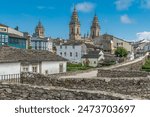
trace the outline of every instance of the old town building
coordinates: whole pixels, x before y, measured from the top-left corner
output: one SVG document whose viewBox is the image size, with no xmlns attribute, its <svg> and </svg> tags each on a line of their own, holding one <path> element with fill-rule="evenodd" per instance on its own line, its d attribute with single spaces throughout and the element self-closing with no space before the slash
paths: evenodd
<svg viewBox="0 0 150 117">
<path fill-rule="evenodd" d="M 14 75 L 20 75 L 21 72 L 30 72 L 44 74 L 46 75 L 51 74 L 61 73 L 66 72 L 66 63 L 67 63 L 66 59 L 63 58 L 48 51 L 38 50 L 20 49 L 15 48 L 13 47 L 5 46 L 1 46 L 0 49 L 0 76 L 2 75 L 9 76 L 11 75 L 13 79 Z"/>
<path fill-rule="evenodd" d="M 24 37 L 24 33 L 19 31 L 20 30 L 16 29 L 10 27 L 3 24 L 0 24 L 0 46 L 4 45 L 8 45 L 13 47 L 26 49 L 28 46 L 27 39 L 28 38 Z"/>
</svg>

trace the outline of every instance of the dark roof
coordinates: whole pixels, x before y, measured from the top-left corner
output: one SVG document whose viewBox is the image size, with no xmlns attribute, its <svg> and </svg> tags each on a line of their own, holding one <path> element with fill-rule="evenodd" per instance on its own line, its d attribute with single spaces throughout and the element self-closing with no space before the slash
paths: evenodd
<svg viewBox="0 0 150 117">
<path fill-rule="evenodd" d="M 3 61 L 4 63 L 7 62 L 19 62 L 19 61 L 23 63 L 24 62 L 32 62 L 30 63 L 34 62 L 49 61 L 65 61 L 67 60 L 63 58 L 48 51 L 40 50 L 33 50 L 19 49 L 7 46 L 1 46 L 0 49 L 0 60 L 1 64 Z"/>
<path fill-rule="evenodd" d="M 110 37 L 110 39 L 116 38 L 117 39 L 128 43 L 132 43 L 125 40 L 114 36 L 109 34 L 104 34 L 101 36 L 105 37 L 106 36 Z"/>
<path fill-rule="evenodd" d="M 0 26 L 8 27 L 8 26 L 0 23 Z"/>
<path fill-rule="evenodd" d="M 101 49 L 102 48 L 98 47 L 93 44 L 87 43 L 85 43 L 86 47 L 89 48 L 97 49 Z"/>
<path fill-rule="evenodd" d="M 26 39 L 25 37 L 14 34 L 9 33 L 9 35 L 8 33 L 9 37 L 15 38 Z"/>
<path fill-rule="evenodd" d="M 61 45 L 73 45 L 71 46 L 76 45 L 82 45 L 84 43 L 81 41 L 68 41 L 65 43 Z"/>
<path fill-rule="evenodd" d="M 88 54 L 83 55 L 82 58 L 99 58 L 100 57 L 99 53 L 101 52 L 99 51 L 89 51 Z"/>
<path fill-rule="evenodd" d="M 101 56 L 99 55 L 100 51 L 89 51 L 88 54 L 83 55 L 82 58 L 97 58 L 97 59 Z M 115 55 L 103 52 L 104 54 L 105 60 L 111 60 L 109 59 L 115 60 Z"/>
</svg>

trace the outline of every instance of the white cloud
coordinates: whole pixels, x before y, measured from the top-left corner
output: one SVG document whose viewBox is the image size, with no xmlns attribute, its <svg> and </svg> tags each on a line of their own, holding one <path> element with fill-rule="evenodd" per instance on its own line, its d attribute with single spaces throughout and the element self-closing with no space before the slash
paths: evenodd
<svg viewBox="0 0 150 117">
<path fill-rule="evenodd" d="M 95 6 L 95 4 L 90 2 L 85 2 L 81 3 L 78 3 L 76 6 L 77 10 L 83 12 L 90 12 L 94 10 Z"/>
<path fill-rule="evenodd" d="M 131 6 L 134 1 L 135 0 L 118 0 L 115 2 L 117 10 L 126 10 Z"/>
<path fill-rule="evenodd" d="M 140 32 L 136 34 L 136 35 L 139 41 L 140 40 L 144 40 L 142 39 L 150 40 L 150 32 L 144 31 L 145 32 Z"/>
<path fill-rule="evenodd" d="M 141 4 L 142 8 L 150 9 L 150 0 L 141 0 Z"/>
<path fill-rule="evenodd" d="M 56 9 L 54 7 L 48 6 L 49 7 L 43 6 L 37 6 L 37 9 L 42 10 L 46 10 L 44 9 L 51 10 Z"/>
<path fill-rule="evenodd" d="M 120 18 L 121 22 L 125 24 L 129 24 L 133 23 L 132 19 L 127 15 L 122 15 Z"/>
</svg>

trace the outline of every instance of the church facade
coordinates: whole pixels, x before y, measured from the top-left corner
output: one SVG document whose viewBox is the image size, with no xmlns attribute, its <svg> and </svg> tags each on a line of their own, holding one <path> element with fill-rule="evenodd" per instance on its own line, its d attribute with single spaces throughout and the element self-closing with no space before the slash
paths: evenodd
<svg viewBox="0 0 150 117">
<path fill-rule="evenodd" d="M 79 19 L 78 13 L 76 7 L 75 7 L 71 17 L 71 20 L 69 24 L 69 40 L 76 41 L 84 41 L 82 40 L 89 42 L 87 41 L 91 41 L 95 38 L 96 38 L 100 36 L 100 27 L 97 15 L 95 13 L 95 15 L 93 19 L 90 31 L 90 34 L 84 35 L 84 37 L 81 36 L 81 25 Z"/>
</svg>

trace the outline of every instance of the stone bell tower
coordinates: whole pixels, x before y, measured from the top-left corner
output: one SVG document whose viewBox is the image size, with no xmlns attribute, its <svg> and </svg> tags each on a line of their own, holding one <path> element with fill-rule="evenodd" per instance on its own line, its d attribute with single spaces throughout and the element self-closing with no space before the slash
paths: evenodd
<svg viewBox="0 0 150 117">
<path fill-rule="evenodd" d="M 44 38 L 45 37 L 44 33 L 45 31 L 43 26 L 41 22 L 39 20 L 39 22 L 35 29 L 35 36 L 37 37 Z"/>
<path fill-rule="evenodd" d="M 69 39 L 72 40 L 80 40 L 81 39 L 80 28 L 80 24 L 77 11 L 75 6 L 74 9 L 71 19 L 69 26 Z"/>
<path fill-rule="evenodd" d="M 91 28 L 91 32 L 90 35 L 92 39 L 93 39 L 100 36 L 100 27 L 97 15 L 95 13 L 95 16 L 94 16 Z"/>
</svg>

